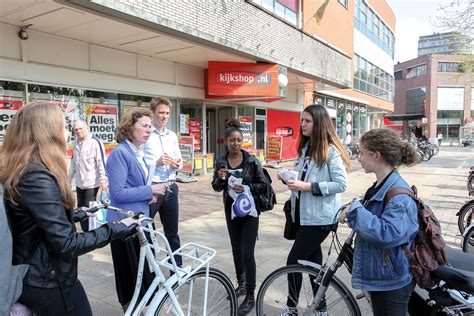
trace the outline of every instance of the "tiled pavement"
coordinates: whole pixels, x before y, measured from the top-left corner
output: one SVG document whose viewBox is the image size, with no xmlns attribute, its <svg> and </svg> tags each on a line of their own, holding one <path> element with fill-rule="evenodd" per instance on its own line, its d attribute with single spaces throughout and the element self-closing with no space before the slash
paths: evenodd
<svg viewBox="0 0 474 316">
<path fill-rule="evenodd" d="M 401 172 L 407 181 L 417 186 L 421 197 L 432 206 L 441 222 L 446 241 L 452 245 L 459 246 L 460 239 L 458 234 L 456 213 L 468 197 L 466 189 L 467 170 L 474 162 L 474 150 L 468 148 L 442 147 L 440 153 L 430 161 L 411 168 L 402 168 Z M 211 264 L 224 272 L 234 279 L 233 264 L 222 206 L 221 194 L 213 192 L 210 186 L 211 175 L 200 177 L 197 183 L 180 184 L 180 207 L 181 211 L 180 234 L 182 243 L 193 241 L 215 248 L 218 254 Z M 109 246 L 82 256 L 79 261 L 79 277 L 87 292 L 95 315 L 121 315 L 121 309 L 116 297 L 114 281 L 114 276 Z M 259 285 L 269 273 L 284 264 L 292 243 L 282 237 L 284 218 L 281 206 L 290 194 L 280 181 L 273 181 L 279 203 L 274 210 L 263 214 L 260 219 L 259 239 L 256 248 L 257 272 L 257 282 Z M 347 201 L 364 193 L 374 180 L 374 176 L 365 174 L 358 162 L 353 161 L 349 178 L 349 190 L 343 194 L 343 200 Z M 350 275 L 342 267 L 336 274 L 350 286 Z M 366 302 L 360 299 L 360 304 L 364 314 L 369 314 Z M 343 238 L 349 230 L 344 227 L 339 229 L 339 233 Z M 324 243 L 325 259 L 330 240 L 329 237 Z M 276 179 L 276 169 L 268 169 L 273 178 Z M 336 255 L 333 250 L 331 256 Z"/>
</svg>

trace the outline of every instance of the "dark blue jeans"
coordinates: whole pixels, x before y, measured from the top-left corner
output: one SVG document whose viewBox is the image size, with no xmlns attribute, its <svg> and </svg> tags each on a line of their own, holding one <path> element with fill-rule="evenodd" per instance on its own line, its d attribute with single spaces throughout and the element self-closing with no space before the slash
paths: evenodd
<svg viewBox="0 0 474 316">
<path fill-rule="evenodd" d="M 406 316 L 408 313 L 408 303 L 412 293 L 415 287 L 415 283 L 414 281 L 402 288 L 394 290 L 388 291 L 375 291 L 369 292 L 371 302 L 374 316 Z"/>
<path fill-rule="evenodd" d="M 178 202 L 179 187 L 174 182 L 169 189 L 173 192 L 166 191 L 165 195 L 159 196 L 157 202 L 150 205 L 150 216 L 153 218 L 158 212 L 159 214 L 161 223 L 162 223 L 165 236 L 167 238 L 171 248 L 174 251 L 180 247 L 180 239 L 178 233 L 179 211 L 179 200 Z M 182 260 L 181 256 L 175 256 L 175 259 L 178 266 L 182 266 Z"/>
<path fill-rule="evenodd" d="M 22 294 L 19 300 L 19 302 L 32 310 L 36 316 L 50 316 L 55 315 L 60 316 L 64 315 L 71 316 L 92 316 L 91 308 L 85 292 L 79 280 L 77 280 L 69 290 L 69 295 L 70 301 L 74 307 L 72 311 L 67 313 L 61 290 L 58 288 L 43 288 L 30 286 L 24 284 Z"/>
</svg>

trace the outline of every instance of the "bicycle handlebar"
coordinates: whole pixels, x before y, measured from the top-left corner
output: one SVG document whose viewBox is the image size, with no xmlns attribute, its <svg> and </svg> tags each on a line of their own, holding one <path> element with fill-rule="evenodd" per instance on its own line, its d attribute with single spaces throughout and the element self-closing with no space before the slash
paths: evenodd
<svg viewBox="0 0 474 316">
<path fill-rule="evenodd" d="M 153 219 L 147 216 L 146 216 L 142 213 L 138 213 L 131 211 L 124 210 L 113 206 L 110 204 L 110 200 L 107 199 L 100 201 L 103 202 L 92 207 L 83 209 L 85 212 L 94 213 L 101 209 L 107 209 L 126 216 L 127 217 L 133 217 L 139 221 L 140 223 L 149 221 L 153 223 Z"/>
</svg>

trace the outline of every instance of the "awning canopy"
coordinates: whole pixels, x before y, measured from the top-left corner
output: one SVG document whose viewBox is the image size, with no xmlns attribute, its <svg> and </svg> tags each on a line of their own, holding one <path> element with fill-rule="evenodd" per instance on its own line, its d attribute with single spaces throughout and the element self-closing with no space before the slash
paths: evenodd
<svg viewBox="0 0 474 316">
<path fill-rule="evenodd" d="M 425 117 L 425 115 L 424 115 L 420 113 L 416 114 L 385 114 L 387 115 L 383 116 L 391 121 L 404 121 L 417 120 L 421 119 Z"/>
</svg>

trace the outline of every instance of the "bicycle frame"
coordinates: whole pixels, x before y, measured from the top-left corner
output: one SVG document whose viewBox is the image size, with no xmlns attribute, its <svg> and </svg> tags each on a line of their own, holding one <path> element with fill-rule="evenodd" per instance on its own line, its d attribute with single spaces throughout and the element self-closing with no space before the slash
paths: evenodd
<svg viewBox="0 0 474 316">
<path fill-rule="evenodd" d="M 153 316 L 159 305 L 167 294 L 172 302 L 172 307 L 175 314 L 181 316 L 185 315 L 181 308 L 176 295 L 174 292 L 174 288 L 187 282 L 190 277 L 203 267 L 206 269 L 206 276 L 204 292 L 203 312 L 203 316 L 207 315 L 207 303 L 208 285 L 210 262 L 217 252 L 214 249 L 193 243 L 187 243 L 173 252 L 166 237 L 160 232 L 154 229 L 152 224 L 154 220 L 143 215 L 139 215 L 138 219 L 140 224 L 148 222 L 147 227 L 143 227 L 139 224 L 136 228 L 140 245 L 139 261 L 135 289 L 132 299 L 125 313 L 125 316 L 139 316 L 148 303 L 148 307 L 144 316 Z M 155 272 L 155 277 L 142 298 L 138 303 L 138 300 L 143 280 L 143 273 L 145 265 L 145 261 L 147 261 L 151 272 Z M 130 211 L 126 211 L 110 206 L 109 201 L 104 201 L 102 205 L 97 205 L 88 211 L 94 212 L 101 208 L 105 208 L 125 215 L 130 217 L 138 215 Z M 180 267 L 176 264 L 174 255 L 179 255 L 191 263 L 186 266 Z M 167 279 L 161 269 L 162 267 L 175 273 Z M 160 285 L 162 285 L 161 289 L 155 292 Z M 192 302 L 192 295 L 190 295 L 189 302 Z M 151 241 L 151 245 L 147 237 L 147 233 Z M 155 293 L 153 299 L 149 302 L 154 293 Z M 160 241 L 164 246 L 160 246 Z M 160 259 L 160 255 L 165 257 Z M 192 294 L 192 286 L 190 290 Z"/>
<path fill-rule="evenodd" d="M 351 229 L 351 232 L 345 241 L 335 261 L 329 266 L 325 264 L 320 267 L 320 271 L 315 281 L 319 286 L 309 310 L 315 311 L 323 299 L 324 297 L 330 282 L 337 270 L 345 263 L 346 263 L 350 273 L 352 270 L 352 246 L 355 235 L 355 231 Z M 300 260 L 297 262 L 303 265 L 315 266 L 319 268 L 319 265 L 315 264 L 316 263 Z"/>
</svg>

